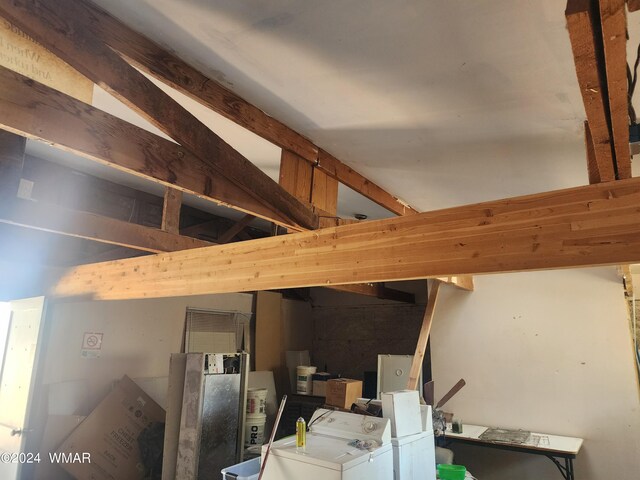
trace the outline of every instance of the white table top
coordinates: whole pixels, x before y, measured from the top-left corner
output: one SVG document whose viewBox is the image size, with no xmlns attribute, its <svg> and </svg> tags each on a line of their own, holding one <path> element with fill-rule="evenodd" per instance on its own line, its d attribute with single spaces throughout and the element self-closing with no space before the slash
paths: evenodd
<svg viewBox="0 0 640 480">
<path fill-rule="evenodd" d="M 525 449 L 530 449 L 567 454 L 577 454 L 582 446 L 583 439 L 579 438 L 554 435 L 549 434 L 532 432 L 529 440 L 522 444 L 518 444 L 491 442 L 484 441 L 478 437 L 490 427 L 466 424 L 463 424 L 463 433 L 454 433 L 449 429 L 445 432 L 445 436 L 451 438 L 456 438 L 483 443 L 488 443 L 502 445 L 506 445 L 512 447 L 521 447 Z"/>
</svg>

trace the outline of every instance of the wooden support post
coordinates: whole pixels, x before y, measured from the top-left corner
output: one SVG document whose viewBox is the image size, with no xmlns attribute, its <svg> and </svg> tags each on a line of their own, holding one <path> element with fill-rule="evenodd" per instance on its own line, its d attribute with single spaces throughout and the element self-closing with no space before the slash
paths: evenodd
<svg viewBox="0 0 640 480">
<path fill-rule="evenodd" d="M 0 205 L 6 204 L 16 198 L 21 177 L 24 160 L 26 138 L 12 133 L 0 130 Z"/>
<path fill-rule="evenodd" d="M 312 205 L 326 212 L 331 216 L 336 217 L 337 213 L 338 187 L 338 181 L 331 177 L 321 170 L 314 166 L 313 173 L 313 179 L 311 195 L 311 201 Z"/>
<path fill-rule="evenodd" d="M 182 191 L 169 187 L 165 187 L 161 229 L 170 233 L 179 234 L 180 218 L 180 214 L 182 203 Z"/>
<path fill-rule="evenodd" d="M 441 283 L 438 279 L 434 279 L 431 286 L 420 332 L 410 371 L 409 378 L 407 385 L 407 390 L 414 390 L 418 388 L 418 383 L 424 357 L 426 351 L 433 319 L 436 304 Z"/>
</svg>

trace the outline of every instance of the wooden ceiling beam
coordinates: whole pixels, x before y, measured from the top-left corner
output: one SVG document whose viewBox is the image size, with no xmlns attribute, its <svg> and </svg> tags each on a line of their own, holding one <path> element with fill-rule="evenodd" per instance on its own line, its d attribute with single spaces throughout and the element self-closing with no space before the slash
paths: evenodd
<svg viewBox="0 0 640 480">
<path fill-rule="evenodd" d="M 640 178 L 628 179 L 394 218 L 231 244 L 79 267 L 69 270 L 51 291 L 54 296 L 91 296 L 97 299 L 143 298 L 376 282 L 474 274 L 640 262 Z"/>
<path fill-rule="evenodd" d="M 617 178 L 622 179 L 631 178 L 631 158 L 629 142 L 629 119 L 626 45 L 627 39 L 627 28 L 625 0 L 599 0 L 601 32 L 604 49 L 604 65 L 606 73 L 609 114 L 610 118 Z"/>
<path fill-rule="evenodd" d="M 363 283 L 361 284 L 339 285 L 328 287 L 333 290 L 373 297 L 380 299 L 415 304 L 415 295 L 411 293 L 386 287 L 383 283 Z"/>
<path fill-rule="evenodd" d="M 191 249 L 211 245 L 207 242 L 193 238 L 179 235 L 162 230 L 81 211 L 68 209 L 51 204 L 21 200 L 16 200 L 0 207 L 0 222 L 33 229 L 110 244 L 153 253 L 167 252 Z"/>
<path fill-rule="evenodd" d="M 616 179 L 614 165 L 615 161 L 610 128 L 606 82 L 606 73 L 600 69 L 604 53 L 598 27 L 598 13 L 593 11 L 591 0 L 568 0 L 565 15 L 574 58 L 578 83 L 581 92 L 594 149 L 597 176 L 602 182 L 610 181 Z"/>
<path fill-rule="evenodd" d="M 399 215 L 417 212 L 380 187 L 326 152 L 320 151 L 319 147 L 302 135 L 280 122 L 202 73 L 144 36 L 134 31 L 115 18 L 92 4 L 78 0 L 64 0 L 65 4 L 78 4 L 91 20 L 86 26 L 94 36 L 110 46 L 131 64 L 164 82 L 207 107 L 282 148 L 293 153 L 322 170 L 340 182 L 362 194 L 383 207 Z"/>
<path fill-rule="evenodd" d="M 207 164 L 180 146 L 151 133 L 0 66 L 0 128 L 46 143 L 108 166 L 128 172 L 163 185 L 189 192 L 207 200 L 258 216 L 279 224 L 294 227 L 280 213 L 265 206 L 236 185 L 218 174 Z"/>
<path fill-rule="evenodd" d="M 85 4 L 71 0 L 45 0 L 38 2 L 26 0 L 0 0 L 0 14 L 88 78 L 107 90 L 211 167 L 220 175 L 230 180 L 250 195 L 278 212 L 299 229 L 315 228 L 318 223 L 313 211 L 295 198 L 203 124 L 194 116 L 119 56 L 90 31 L 88 27 L 95 22 L 95 18 Z"/>
</svg>

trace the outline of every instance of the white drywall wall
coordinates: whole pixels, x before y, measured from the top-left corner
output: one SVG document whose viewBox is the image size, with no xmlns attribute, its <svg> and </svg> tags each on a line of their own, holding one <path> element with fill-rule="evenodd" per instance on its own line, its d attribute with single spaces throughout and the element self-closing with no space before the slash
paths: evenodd
<svg viewBox="0 0 640 480">
<path fill-rule="evenodd" d="M 61 393 L 72 403 L 79 400 L 83 408 L 91 409 L 108 391 L 113 381 L 119 379 L 125 374 L 132 378 L 164 377 L 168 375 L 170 354 L 181 351 L 186 309 L 190 307 L 217 310 L 232 310 L 251 314 L 253 296 L 248 294 L 223 294 L 217 295 L 144 300 L 69 302 L 56 303 L 51 308 L 51 333 L 47 347 L 44 383 L 77 382 L 75 387 L 63 388 Z M 96 332 L 104 334 L 99 358 L 82 358 L 81 353 L 84 332 Z M 74 398 L 84 394 L 86 398 Z"/>
<path fill-rule="evenodd" d="M 431 336 L 433 374 L 436 384 L 436 398 L 440 397 L 462 376 L 468 385 L 445 407 L 466 423 L 515 428 L 585 438 L 583 448 L 576 460 L 576 477 L 582 480 L 635 479 L 640 475 L 640 420 L 639 399 L 628 318 L 621 282 L 613 267 L 480 276 L 475 277 L 476 289 L 471 293 L 444 287 L 436 310 Z M 466 465 L 476 477 L 496 480 L 560 478 L 555 466 L 547 458 L 475 447 L 457 448 L 456 461 Z"/>
</svg>

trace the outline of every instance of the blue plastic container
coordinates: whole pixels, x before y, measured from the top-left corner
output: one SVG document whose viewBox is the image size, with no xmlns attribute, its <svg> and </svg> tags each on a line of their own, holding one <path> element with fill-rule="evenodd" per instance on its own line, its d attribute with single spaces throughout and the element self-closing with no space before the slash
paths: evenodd
<svg viewBox="0 0 640 480">
<path fill-rule="evenodd" d="M 259 475 L 260 465 L 260 456 L 255 458 L 221 470 L 222 476 L 222 480 L 257 480 Z"/>
</svg>

